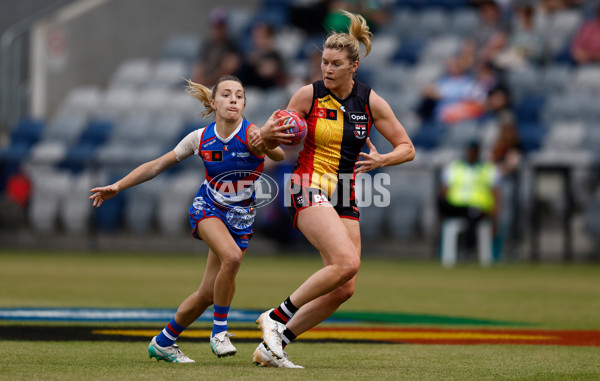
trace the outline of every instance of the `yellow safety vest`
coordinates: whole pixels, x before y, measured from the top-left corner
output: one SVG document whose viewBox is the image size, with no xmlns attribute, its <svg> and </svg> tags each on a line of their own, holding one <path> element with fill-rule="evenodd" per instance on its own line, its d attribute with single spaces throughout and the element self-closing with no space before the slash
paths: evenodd
<svg viewBox="0 0 600 381">
<path fill-rule="evenodd" d="M 491 163 L 478 163 L 471 165 L 463 161 L 453 161 L 448 168 L 448 184 L 447 201 L 454 206 L 465 207 L 474 207 L 486 212 L 492 211 L 494 205 L 494 201 L 493 190 L 496 167 Z"/>
</svg>

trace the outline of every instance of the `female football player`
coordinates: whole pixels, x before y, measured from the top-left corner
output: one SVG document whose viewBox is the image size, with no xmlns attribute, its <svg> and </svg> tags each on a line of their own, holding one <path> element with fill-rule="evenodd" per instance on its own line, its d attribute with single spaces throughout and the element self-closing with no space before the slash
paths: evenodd
<svg viewBox="0 0 600 381">
<path fill-rule="evenodd" d="M 355 81 L 354 74 L 359 67 L 360 43 L 365 47 L 365 56 L 370 52 L 372 35 L 363 17 L 343 11 L 351 22 L 347 33 L 331 33 L 325 42 L 321 59 L 322 79 L 299 89 L 292 97 L 287 107 L 305 117 L 308 124 L 308 132 L 291 178 L 288 208 L 294 224 L 320 252 L 324 267 L 313 274 L 279 306 L 262 314 L 257 321 L 262 331 L 263 341 L 254 353 L 254 362 L 261 366 L 288 367 L 293 366 L 283 348 L 299 335 L 315 326 L 328 317 L 343 303 L 353 295 L 360 263 L 361 247 L 358 210 L 354 197 L 354 176 L 380 167 L 396 165 L 413 160 L 415 153 L 413 145 L 405 130 L 386 101 L 366 85 Z M 250 137 L 257 144 L 262 141 L 269 148 L 278 146 L 282 142 L 271 124 Z M 372 125 L 395 147 L 387 154 L 379 153 L 368 137 Z M 368 146 L 370 153 L 360 153 L 364 143 Z"/>
<path fill-rule="evenodd" d="M 258 128 L 243 118 L 242 114 L 246 105 L 245 91 L 239 79 L 232 76 L 223 76 L 217 82 L 212 91 L 201 84 L 190 82 L 187 91 L 205 105 L 204 117 L 214 114 L 216 121 L 204 128 L 191 132 L 170 152 L 154 160 L 141 165 L 120 180 L 111 185 L 91 189 L 93 206 L 99 207 L 105 201 L 116 196 L 119 192 L 149 180 L 165 170 L 193 155 L 198 155 L 204 162 L 206 176 L 189 210 L 190 221 L 193 236 L 206 242 L 209 247 L 206 269 L 199 288 L 182 302 L 173 318 L 161 332 L 151 340 L 148 350 L 150 357 L 169 362 L 186 363 L 195 362 L 183 354 L 174 342 L 184 329 L 192 323 L 212 304 L 214 309 L 214 322 L 210 342 L 211 349 L 219 358 L 236 354 L 236 349 L 231 343 L 227 329 L 227 316 L 235 290 L 235 278 L 252 235 L 252 227 L 256 211 L 254 207 L 255 196 L 253 182 L 262 172 L 265 154 L 274 160 L 282 160 L 285 154 L 280 148 L 268 149 L 263 145 L 255 145 L 247 140 L 248 134 Z M 286 126 L 277 127 L 283 120 L 275 118 L 275 112 L 266 123 L 266 127 L 274 131 L 283 130 Z M 229 178 L 226 173 L 234 173 Z"/>
</svg>

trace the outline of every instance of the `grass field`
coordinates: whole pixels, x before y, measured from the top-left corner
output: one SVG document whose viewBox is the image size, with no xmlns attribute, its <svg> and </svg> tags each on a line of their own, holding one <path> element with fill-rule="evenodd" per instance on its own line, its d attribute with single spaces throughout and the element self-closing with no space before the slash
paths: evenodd
<svg viewBox="0 0 600 381">
<path fill-rule="evenodd" d="M 292 370 L 257 368 L 251 364 L 251 355 L 258 342 L 237 341 L 238 353 L 234 358 L 217 359 L 210 351 L 207 341 L 186 339 L 185 332 L 179 343 L 185 353 L 198 362 L 190 365 L 166 364 L 148 360 L 145 342 L 0 340 L 0 379 L 13 380 L 51 379 L 62 380 L 208 379 L 212 380 L 297 379 L 346 380 L 382 379 L 387 380 L 477 380 L 500 379 L 523 380 L 600 380 L 600 346 L 520 345 L 479 344 L 475 345 L 447 345 L 311 342 L 301 338 L 287 348 L 294 362 L 306 366 L 305 370 Z M 484 327 L 496 329 L 571 330 L 600 331 L 600 267 L 596 265 L 507 265 L 484 270 L 472 264 L 446 271 L 436 263 L 364 259 L 355 296 L 341 308 L 340 312 L 375 312 L 489 320 L 508 323 Z M 70 307 L 173 308 L 198 285 L 204 268 L 204 255 L 97 253 L 9 252 L 0 252 L 0 307 Z M 321 264 L 316 256 L 256 256 L 249 252 L 239 273 L 233 308 L 250 309 L 266 309 L 275 306 Z M 455 328 L 451 320 L 440 319 L 436 325 L 414 322 L 380 324 L 376 327 L 425 328 Z M 80 323 L 49 323 L 0 321 L 0 330 L 8 330 L 16 324 L 31 327 L 41 325 L 75 326 Z M 230 331 L 253 327 L 248 323 L 230 323 Z M 196 323 L 190 328 L 208 328 L 208 323 Z M 153 323 L 157 333 L 165 323 Z M 111 327 L 111 323 L 96 323 L 101 328 Z"/>
</svg>

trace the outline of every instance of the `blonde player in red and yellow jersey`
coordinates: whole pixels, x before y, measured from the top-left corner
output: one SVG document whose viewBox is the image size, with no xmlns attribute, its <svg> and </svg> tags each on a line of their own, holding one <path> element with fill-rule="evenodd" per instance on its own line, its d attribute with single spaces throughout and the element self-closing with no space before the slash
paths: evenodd
<svg viewBox="0 0 600 381">
<path fill-rule="evenodd" d="M 307 118 L 308 132 L 291 180 L 289 196 L 290 212 L 295 225 L 320 252 L 325 266 L 313 274 L 302 284 L 278 307 L 262 314 L 257 321 L 262 331 L 263 341 L 255 351 L 253 360 L 258 366 L 294 367 L 283 348 L 299 335 L 315 326 L 331 315 L 338 307 L 353 295 L 361 259 L 361 243 L 359 223 L 359 212 L 354 199 L 354 176 L 380 167 L 396 165 L 413 160 L 415 153 L 413 145 L 405 130 L 386 101 L 364 84 L 355 81 L 354 74 L 359 66 L 360 44 L 364 45 L 366 56 L 371 48 L 371 34 L 364 17 L 343 11 L 351 22 L 347 33 L 334 33 L 328 36 L 323 49 L 321 65 L 323 79 L 301 88 L 292 97 L 287 108 Z M 268 148 L 276 147 L 286 139 L 285 135 L 270 128 L 264 128 L 252 136 L 259 143 L 261 138 Z M 367 137 L 373 125 L 394 147 L 392 151 L 381 155 Z M 369 154 L 360 152 L 365 143 L 369 149 Z"/>
</svg>

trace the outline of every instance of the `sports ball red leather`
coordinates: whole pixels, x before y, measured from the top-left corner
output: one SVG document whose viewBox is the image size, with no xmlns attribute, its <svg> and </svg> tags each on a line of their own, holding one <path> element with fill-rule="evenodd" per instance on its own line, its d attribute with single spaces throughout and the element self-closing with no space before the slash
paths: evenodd
<svg viewBox="0 0 600 381">
<path fill-rule="evenodd" d="M 294 136 L 291 143 L 285 144 L 286 145 L 293 146 L 299 144 L 306 135 L 307 131 L 307 124 L 305 119 L 301 115 L 296 112 L 289 110 L 280 110 L 277 116 L 278 118 L 286 116 L 286 118 L 280 125 L 290 124 L 294 126 L 289 128 L 284 132 L 290 134 L 294 134 Z"/>
</svg>

